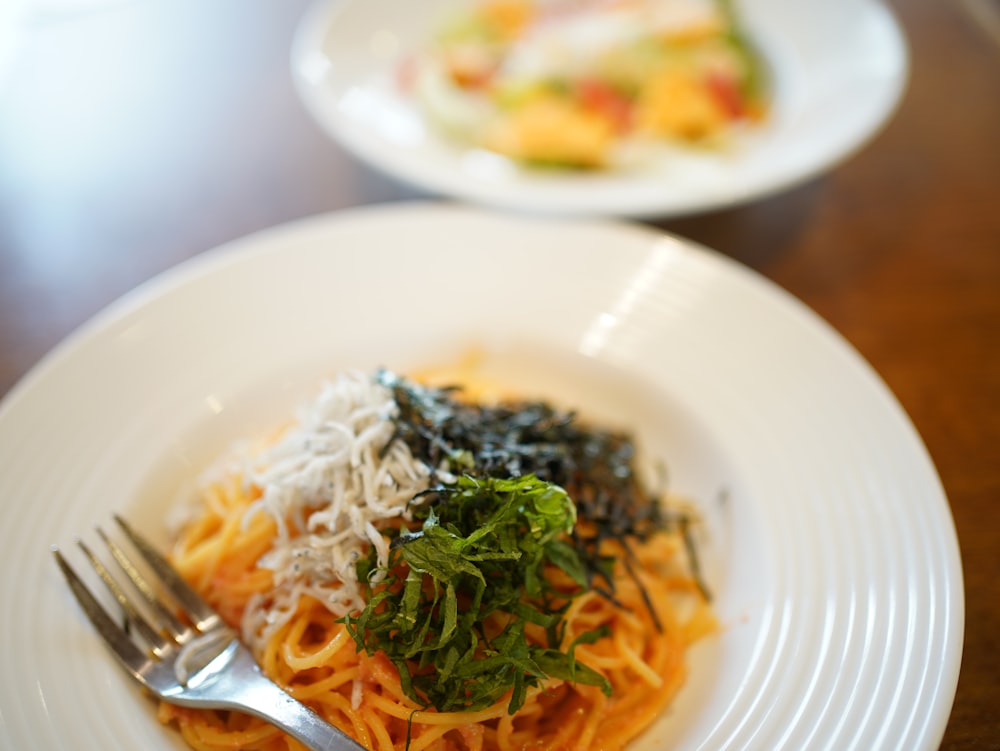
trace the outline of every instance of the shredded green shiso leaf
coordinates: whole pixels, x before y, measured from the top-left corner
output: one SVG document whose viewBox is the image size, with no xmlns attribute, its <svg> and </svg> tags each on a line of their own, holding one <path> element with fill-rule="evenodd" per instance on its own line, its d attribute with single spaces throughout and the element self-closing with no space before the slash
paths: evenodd
<svg viewBox="0 0 1000 751">
<path fill-rule="evenodd" d="M 376 378 L 391 390 L 399 411 L 394 439 L 404 441 L 414 456 L 433 469 L 434 486 L 411 501 L 412 516 L 420 528 L 392 532 L 389 563 L 380 584 L 370 584 L 377 565 L 374 552 L 358 562 L 358 580 L 365 584 L 366 608 L 343 619 L 358 648 L 371 655 L 382 651 L 399 671 L 403 691 L 418 704 L 445 712 L 487 708 L 510 692 L 507 711 L 514 714 L 523 704 L 528 689 L 551 677 L 596 686 L 609 695 L 612 687 L 600 673 L 574 659 L 575 646 L 608 636 L 605 628 L 582 633 L 564 651 L 559 648 L 565 637 L 564 615 L 574 597 L 592 588 L 614 602 L 613 559 L 600 551 L 606 539 L 620 544 L 626 569 L 638 584 L 630 545 L 674 524 L 685 534 L 689 520 L 664 512 L 657 498 L 644 490 L 634 471 L 635 448 L 628 435 L 582 426 L 572 413 L 558 411 L 544 401 L 482 406 L 455 399 L 456 389 L 424 387 L 383 370 Z M 556 587 L 544 573 L 548 566 L 562 570 L 571 584 Z M 527 639 L 529 625 L 546 636 L 542 645 Z M 655 612 L 640 584 L 648 608 L 656 623 Z"/>
<path fill-rule="evenodd" d="M 563 636 L 561 617 L 569 601 L 583 589 L 584 573 L 574 549 L 560 537 L 574 527 L 575 509 L 567 494 L 559 487 L 530 476 L 509 480 L 462 477 L 453 485 L 434 489 L 421 509 L 424 517 L 422 529 L 396 537 L 391 546 L 390 571 L 400 567 L 401 586 L 388 586 L 372 592 L 367 606 L 357 618 L 347 618 L 347 627 L 361 650 L 384 652 L 399 670 L 403 691 L 417 702 L 445 711 L 476 710 L 490 706 L 512 689 L 507 711 L 514 714 L 524 703 L 527 688 L 550 676 L 598 686 L 610 696 L 611 686 L 602 675 L 573 659 L 573 646 L 565 653 L 558 648 Z M 562 568 L 576 584 L 575 592 L 556 591 L 542 573 L 546 564 Z M 545 629 L 547 645 L 529 644 L 524 630 L 529 622 Z M 579 637 L 590 642 L 605 634 L 598 630 Z M 363 562 L 358 575 L 367 574 Z"/>
</svg>

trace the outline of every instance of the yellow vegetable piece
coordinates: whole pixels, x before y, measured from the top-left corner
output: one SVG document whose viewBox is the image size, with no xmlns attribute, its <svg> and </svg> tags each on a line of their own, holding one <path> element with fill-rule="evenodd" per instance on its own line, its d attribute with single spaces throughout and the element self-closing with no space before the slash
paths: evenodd
<svg viewBox="0 0 1000 751">
<path fill-rule="evenodd" d="M 703 82 L 683 70 L 669 69 L 658 73 L 648 80 L 639 94 L 635 114 L 636 129 L 660 137 L 672 137 L 692 141 L 704 139 L 720 131 L 726 123 L 726 114 L 722 106 Z"/>
<path fill-rule="evenodd" d="M 595 167 L 604 165 L 615 136 L 614 124 L 605 117 L 582 109 L 567 100 L 549 97 L 530 101 L 522 107 L 511 112 L 509 117 L 499 122 L 485 137 L 483 146 L 516 159 L 563 164 L 585 167 Z"/>
<path fill-rule="evenodd" d="M 496 0 L 485 4 L 479 9 L 479 13 L 486 23 L 508 38 L 516 36 L 531 19 L 534 11 L 532 3 L 527 0 Z"/>
</svg>

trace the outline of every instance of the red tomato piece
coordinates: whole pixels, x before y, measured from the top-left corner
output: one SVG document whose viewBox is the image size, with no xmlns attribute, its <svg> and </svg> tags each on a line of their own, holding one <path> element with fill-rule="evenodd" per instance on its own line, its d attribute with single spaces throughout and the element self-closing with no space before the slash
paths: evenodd
<svg viewBox="0 0 1000 751">
<path fill-rule="evenodd" d="M 707 75 L 706 84 L 708 89 L 727 116 L 732 119 L 738 119 L 746 115 L 746 103 L 742 92 L 737 82 L 733 77 L 718 72 Z"/>
<path fill-rule="evenodd" d="M 576 98 L 580 105 L 607 118 L 620 133 L 626 131 L 631 127 L 632 117 L 632 101 L 625 95 L 606 82 L 598 79 L 585 79 L 578 82 L 575 89 Z"/>
</svg>

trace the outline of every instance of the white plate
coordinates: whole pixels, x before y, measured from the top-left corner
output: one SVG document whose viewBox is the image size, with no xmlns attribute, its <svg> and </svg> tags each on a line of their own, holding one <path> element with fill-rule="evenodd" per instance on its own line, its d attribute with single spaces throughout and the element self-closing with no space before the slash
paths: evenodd
<svg viewBox="0 0 1000 751">
<path fill-rule="evenodd" d="M 492 206 L 556 214 L 662 217 L 687 214 L 743 203 L 799 184 L 845 159 L 871 138 L 891 115 L 904 89 L 908 67 L 904 39 L 890 11 L 876 0 L 743 0 L 737 4 L 748 30 L 758 42 L 773 73 L 775 102 L 772 118 L 732 153 L 673 156 L 639 170 L 590 174 L 556 173 L 522 168 L 499 156 L 454 145 L 426 125 L 412 101 L 397 90 L 395 72 L 401 57 L 420 50 L 447 11 L 462 0 L 328 0 L 314 7 L 302 21 L 292 55 L 293 74 L 303 101 L 325 131 L 359 157 L 392 176 L 430 191 Z"/>
<path fill-rule="evenodd" d="M 486 371 L 530 393 L 555 396 L 634 427 L 652 455 L 667 460 L 674 488 L 700 503 L 707 521 L 703 553 L 724 629 L 692 654 L 689 682 L 664 720 L 636 746 L 641 749 L 936 749 L 955 691 L 963 632 L 963 595 L 958 550 L 948 505 L 924 446 L 893 396 L 859 356 L 807 308 L 753 272 L 705 249 L 641 228 L 602 222 L 552 223 L 453 207 L 418 204 L 360 210 L 307 220 L 249 237 L 181 265 L 111 306 L 49 355 L 0 405 L 0 600 L 3 604 L 0 747 L 4 749 L 179 749 L 177 736 L 155 723 L 152 708 L 109 657 L 66 589 L 48 551 L 53 542 L 73 551 L 73 539 L 119 510 L 163 543 L 166 509 L 209 459 L 233 441 L 279 423 L 328 375 L 349 367 L 404 369 L 444 361 L 472 344 L 486 347 Z"/>
</svg>

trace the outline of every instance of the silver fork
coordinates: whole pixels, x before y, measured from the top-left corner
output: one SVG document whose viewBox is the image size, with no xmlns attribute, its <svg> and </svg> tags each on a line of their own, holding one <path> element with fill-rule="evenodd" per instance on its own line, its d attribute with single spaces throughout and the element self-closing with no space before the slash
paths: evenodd
<svg viewBox="0 0 1000 751">
<path fill-rule="evenodd" d="M 122 548 L 98 528 L 99 535 L 140 598 L 132 597 L 84 542 L 78 541 L 89 562 L 122 608 L 129 630 L 137 636 L 137 642 L 102 606 L 54 545 L 52 551 L 75 597 L 116 658 L 136 680 L 161 700 L 183 706 L 243 711 L 266 720 L 315 751 L 365 751 L 363 747 L 265 677 L 249 651 L 213 609 L 205 603 L 162 556 L 117 514 L 114 518 L 134 548 L 185 616 L 179 619 L 159 597 Z"/>
</svg>

